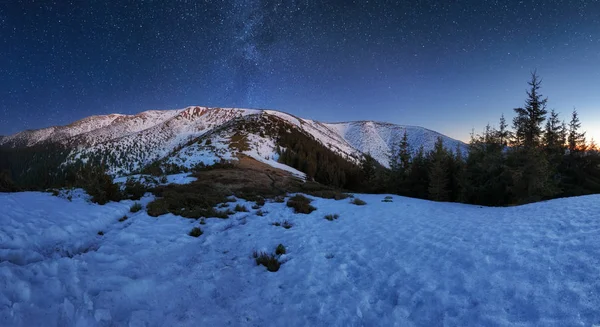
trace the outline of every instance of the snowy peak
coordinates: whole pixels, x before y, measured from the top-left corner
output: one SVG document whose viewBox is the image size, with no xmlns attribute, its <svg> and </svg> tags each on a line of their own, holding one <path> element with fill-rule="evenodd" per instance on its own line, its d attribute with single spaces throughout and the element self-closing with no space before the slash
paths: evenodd
<svg viewBox="0 0 600 327">
<path fill-rule="evenodd" d="M 108 163 L 114 173 L 129 173 L 160 159 L 163 159 L 192 140 L 212 132 L 233 121 L 246 117 L 271 117 L 297 128 L 334 152 L 351 161 L 358 162 L 365 154 L 369 154 L 384 166 L 388 166 L 391 151 L 399 142 L 404 132 L 407 131 L 410 144 L 414 151 L 422 145 L 426 151 L 432 149 L 437 137 L 442 137 L 447 147 L 452 150 L 466 146 L 461 142 L 425 128 L 370 121 L 362 121 L 335 123 L 327 123 L 301 118 L 281 111 L 234 108 L 215 108 L 196 106 L 192 106 L 181 109 L 145 111 L 135 115 L 114 114 L 88 117 L 67 125 L 22 132 L 14 135 L 0 138 L 0 146 L 21 147 L 33 146 L 42 142 L 56 142 L 71 147 L 72 151 L 66 162 L 89 158 L 96 158 Z M 275 140 L 262 140 L 267 143 Z"/>
</svg>

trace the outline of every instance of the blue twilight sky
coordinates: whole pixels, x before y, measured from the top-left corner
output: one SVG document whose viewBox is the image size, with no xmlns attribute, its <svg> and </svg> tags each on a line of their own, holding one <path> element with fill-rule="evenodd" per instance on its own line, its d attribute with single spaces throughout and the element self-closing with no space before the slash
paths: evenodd
<svg viewBox="0 0 600 327">
<path fill-rule="evenodd" d="M 471 130 L 481 131 L 488 122 L 495 124 L 502 113 L 512 119 L 512 109 L 523 104 L 530 72 L 536 68 L 543 81 L 542 93 L 549 98 L 548 109 L 556 109 L 567 120 L 573 108 L 577 108 L 587 133 L 600 142 L 600 1 L 495 1 L 477 0 L 455 1 L 323 1 L 301 0 L 266 1 L 256 0 L 223 1 L 0 1 L 0 135 L 71 122 L 93 114 L 123 113 L 131 114 L 150 109 L 169 109 L 195 105 L 278 109 L 303 117 L 332 122 L 364 119 L 423 126 L 466 141 Z"/>
</svg>

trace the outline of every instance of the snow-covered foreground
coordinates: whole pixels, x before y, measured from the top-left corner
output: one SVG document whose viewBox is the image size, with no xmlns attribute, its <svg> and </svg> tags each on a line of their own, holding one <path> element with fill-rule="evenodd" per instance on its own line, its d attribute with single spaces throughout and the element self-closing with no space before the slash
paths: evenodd
<svg viewBox="0 0 600 327">
<path fill-rule="evenodd" d="M 392 203 L 384 203 L 382 195 L 358 195 L 369 204 L 362 206 L 349 205 L 349 199 L 340 201 L 317 199 L 312 204 L 319 209 L 309 215 L 296 215 L 282 203 L 267 203 L 263 209 L 269 213 L 262 217 L 240 211 L 227 220 L 209 219 L 201 226 L 198 221 L 167 215 L 152 219 L 142 211 L 135 214 L 127 212 L 132 202 L 112 203 L 102 206 L 92 205 L 77 197 L 72 201 L 40 193 L 0 194 L 0 326 L 361 326 L 592 326 L 600 323 L 600 196 L 579 197 L 510 208 L 486 208 L 456 204 L 443 204 L 394 196 Z M 288 249 L 279 272 L 272 273 L 254 263 L 253 250 L 273 251 L 280 242 Z M 197 238 L 186 235 L 194 226 L 200 226 L 205 233 Z M 272 222 L 285 220 L 294 224 L 291 229 L 273 226 Z M 338 213 L 340 218 L 329 222 L 323 216 Z M 126 214 L 130 217 L 124 223 L 117 220 Z"/>
</svg>

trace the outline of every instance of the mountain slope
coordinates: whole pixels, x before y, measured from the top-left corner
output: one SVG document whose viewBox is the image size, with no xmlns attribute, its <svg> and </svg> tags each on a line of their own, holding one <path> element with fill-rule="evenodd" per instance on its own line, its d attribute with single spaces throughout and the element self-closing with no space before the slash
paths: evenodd
<svg viewBox="0 0 600 327">
<path fill-rule="evenodd" d="M 0 138 L 0 146 L 15 147 L 27 147 L 50 142 L 63 144 L 73 148 L 65 163 L 93 158 L 107 163 L 112 173 L 119 174 L 131 173 L 157 160 L 162 159 L 192 140 L 217 129 L 238 118 L 253 116 L 263 116 L 276 118 L 304 132 L 334 152 L 353 162 L 358 162 L 364 154 L 369 154 L 387 168 L 391 150 L 399 141 L 406 129 L 408 133 L 409 141 L 414 150 L 423 145 L 425 150 L 432 149 L 436 138 L 441 135 L 447 147 L 453 150 L 459 147 L 465 147 L 463 143 L 430 130 L 419 127 L 397 125 L 386 123 L 366 121 L 338 123 L 325 123 L 301 118 L 282 112 L 271 110 L 224 108 L 188 107 L 184 109 L 157 111 L 147 111 L 134 115 L 121 115 L 117 114 L 89 117 L 68 125 L 21 132 L 10 136 Z"/>
</svg>

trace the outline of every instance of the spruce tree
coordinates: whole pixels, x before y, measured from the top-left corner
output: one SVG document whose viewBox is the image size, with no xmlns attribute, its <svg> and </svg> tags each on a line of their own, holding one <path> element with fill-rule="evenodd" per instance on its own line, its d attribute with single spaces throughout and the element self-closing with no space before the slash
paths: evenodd
<svg viewBox="0 0 600 327">
<path fill-rule="evenodd" d="M 430 199 L 437 201 L 447 201 L 450 199 L 449 188 L 449 167 L 448 163 L 449 157 L 448 152 L 444 147 L 442 138 L 438 137 L 434 146 L 434 150 L 430 154 L 430 158 L 429 185 L 428 190 Z"/>
<path fill-rule="evenodd" d="M 539 91 L 541 87 L 541 81 L 535 71 L 532 74 L 531 81 L 529 82 L 530 88 L 527 92 L 527 99 L 524 108 L 515 108 L 514 110 L 517 115 L 513 121 L 516 137 L 520 144 L 517 145 L 529 148 L 539 146 L 542 133 L 542 128 L 541 126 L 545 119 L 547 113 L 546 106 L 547 98 L 543 98 Z"/>
<path fill-rule="evenodd" d="M 545 150 L 548 155 L 551 162 L 558 166 L 561 157 L 564 153 L 564 145 L 561 140 L 563 133 L 562 129 L 563 127 L 559 118 L 558 113 L 552 110 L 549 117 L 546 122 L 545 129 L 543 137 L 543 145 Z"/>
<path fill-rule="evenodd" d="M 425 199 L 429 198 L 428 197 L 429 173 L 429 161 L 425 154 L 422 144 L 415 153 L 412 159 L 411 166 L 407 176 L 407 188 L 409 192 L 408 196 Z"/>
<path fill-rule="evenodd" d="M 408 140 L 406 129 L 397 147 L 392 152 L 390 160 L 390 183 L 389 188 L 391 192 L 403 195 L 407 195 L 406 179 L 410 166 L 411 152 Z"/>
<path fill-rule="evenodd" d="M 504 114 L 502 114 L 500 118 L 499 130 L 497 132 L 497 137 L 499 141 L 503 148 L 507 146 L 509 141 L 511 137 L 511 133 L 508 129 L 508 125 L 505 119 Z"/>
<path fill-rule="evenodd" d="M 585 132 L 582 133 L 578 131 L 581 127 L 581 124 L 578 115 L 577 111 L 574 109 L 572 113 L 572 117 L 569 125 L 568 140 L 568 145 L 569 153 L 573 155 L 577 153 L 585 150 Z"/>
</svg>

